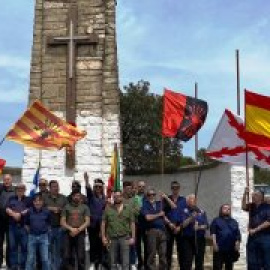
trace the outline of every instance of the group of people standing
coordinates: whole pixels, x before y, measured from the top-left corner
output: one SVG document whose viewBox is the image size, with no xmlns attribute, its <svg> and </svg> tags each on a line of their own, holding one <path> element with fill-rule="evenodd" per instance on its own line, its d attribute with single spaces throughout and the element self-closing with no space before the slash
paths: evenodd
<svg viewBox="0 0 270 270">
<path fill-rule="evenodd" d="M 70 269 L 85 270 L 85 243 L 86 231 L 89 238 L 90 246 L 90 259 L 91 269 L 118 269 L 118 265 L 124 270 L 134 269 L 159 270 L 171 269 L 174 243 L 176 244 L 179 269 L 184 270 L 191 270 L 194 263 L 196 270 L 204 269 L 204 259 L 207 235 L 209 231 L 213 244 L 213 270 L 221 270 L 224 265 L 226 270 L 233 269 L 234 262 L 238 260 L 241 237 L 238 223 L 231 215 L 231 204 L 222 205 L 216 218 L 209 225 L 205 210 L 198 207 L 195 195 L 191 194 L 186 197 L 180 195 L 180 184 L 176 181 L 171 182 L 171 195 L 160 192 L 156 193 L 155 188 L 147 187 L 144 181 L 132 182 L 127 181 L 123 183 L 123 191 L 117 190 L 113 192 L 112 197 L 106 198 L 104 190 L 104 182 L 100 179 L 95 179 L 91 187 L 87 172 L 84 177 L 86 192 L 83 196 L 80 182 L 73 181 L 70 194 L 66 196 L 60 193 L 58 181 L 52 179 L 49 183 L 44 179 L 39 180 L 39 192 L 32 197 L 26 197 L 26 185 L 18 184 L 15 188 L 12 184 L 12 176 L 8 174 L 3 176 L 3 183 L 0 188 L 0 267 L 3 263 L 3 254 L 4 240 L 6 236 L 6 262 L 9 269 L 24 269 L 28 270 L 39 269 L 47 270 Z M 247 255 L 248 270 L 270 270 L 270 205 L 265 203 L 262 192 L 254 192 L 252 196 L 252 202 L 249 204 L 248 191 L 244 192 L 242 203 L 242 209 L 249 212 Z M 158 262 L 155 260 L 158 253 Z"/>
</svg>

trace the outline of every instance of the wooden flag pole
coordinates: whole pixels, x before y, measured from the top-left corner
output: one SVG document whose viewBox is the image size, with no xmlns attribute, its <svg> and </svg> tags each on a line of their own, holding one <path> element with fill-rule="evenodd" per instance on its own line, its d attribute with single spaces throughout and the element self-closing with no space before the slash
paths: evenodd
<svg viewBox="0 0 270 270">
<path fill-rule="evenodd" d="M 195 193 L 194 193 L 197 200 L 198 195 L 200 180 L 201 182 L 202 166 L 199 171 L 199 174 L 194 176 L 196 177 Z M 195 136 L 195 160 L 197 166 L 198 164 L 198 132 Z M 195 82 L 195 97 L 197 100 L 198 96 L 198 84 L 199 83 Z M 203 165 L 204 163 L 204 159 L 202 164 Z"/>
<path fill-rule="evenodd" d="M 161 144 L 162 142 L 161 149 L 161 174 L 162 178 L 161 185 L 161 190 L 163 190 L 164 174 L 165 161 L 164 152 L 164 150 L 165 146 L 164 148 L 165 141 L 164 143 L 164 138 L 162 135 L 162 140 Z"/>
</svg>

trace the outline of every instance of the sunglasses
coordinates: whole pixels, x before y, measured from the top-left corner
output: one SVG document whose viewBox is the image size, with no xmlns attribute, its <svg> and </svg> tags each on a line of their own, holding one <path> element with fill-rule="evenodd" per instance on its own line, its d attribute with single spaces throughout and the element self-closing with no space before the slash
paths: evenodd
<svg viewBox="0 0 270 270">
<path fill-rule="evenodd" d="M 156 196 L 156 193 L 149 193 L 148 196 Z"/>
<path fill-rule="evenodd" d="M 180 189 L 180 186 L 172 186 L 171 189 Z"/>
<path fill-rule="evenodd" d="M 46 186 L 46 183 L 40 183 L 39 186 Z"/>
<path fill-rule="evenodd" d="M 103 188 L 103 186 L 101 185 L 94 185 L 94 188 Z"/>
<path fill-rule="evenodd" d="M 138 186 L 138 188 L 145 188 L 145 186 Z"/>
</svg>

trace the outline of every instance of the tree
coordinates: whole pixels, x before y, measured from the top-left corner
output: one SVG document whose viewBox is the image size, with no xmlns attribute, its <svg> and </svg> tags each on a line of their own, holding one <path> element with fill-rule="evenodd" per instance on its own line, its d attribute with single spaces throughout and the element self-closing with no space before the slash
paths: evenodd
<svg viewBox="0 0 270 270">
<path fill-rule="evenodd" d="M 150 83 L 142 80 L 136 84 L 132 83 L 124 87 L 124 90 L 121 94 L 120 104 L 121 120 L 121 132 L 123 147 L 123 161 L 124 169 L 126 174 L 151 173 L 157 173 L 161 172 L 162 146 L 161 128 L 162 120 L 162 97 L 158 95 L 150 93 Z M 164 141 L 164 150 L 165 168 L 166 172 L 176 170 L 180 164 L 182 146 L 177 139 L 165 138 Z"/>
<path fill-rule="evenodd" d="M 203 163 L 209 163 L 215 161 L 212 159 L 208 156 L 207 157 L 206 150 L 205 148 L 200 148 L 197 153 L 198 161 L 198 162 L 202 164 Z"/>
</svg>

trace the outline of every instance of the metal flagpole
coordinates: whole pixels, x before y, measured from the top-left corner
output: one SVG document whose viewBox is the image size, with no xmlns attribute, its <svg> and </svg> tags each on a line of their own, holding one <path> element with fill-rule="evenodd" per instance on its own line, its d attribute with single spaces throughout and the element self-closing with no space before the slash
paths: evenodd
<svg viewBox="0 0 270 270">
<path fill-rule="evenodd" d="M 6 139 L 6 136 L 4 136 L 2 140 L 0 142 L 0 146 L 3 144 Z"/>
</svg>

